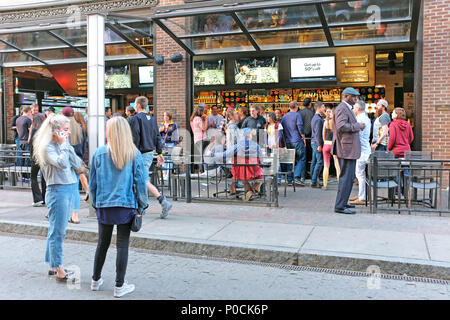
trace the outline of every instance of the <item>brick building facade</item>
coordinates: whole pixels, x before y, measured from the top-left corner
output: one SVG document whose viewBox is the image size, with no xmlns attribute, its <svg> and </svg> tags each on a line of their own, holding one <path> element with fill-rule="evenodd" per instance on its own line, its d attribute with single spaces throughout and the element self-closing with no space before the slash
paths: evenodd
<svg viewBox="0 0 450 320">
<path fill-rule="evenodd" d="M 422 138 L 422 150 L 433 151 L 433 155 L 437 158 L 450 159 L 450 71 L 450 0 L 425 0 L 423 4 L 424 8 L 423 17 L 423 50 L 422 73 L 422 128 L 421 132 Z"/>
</svg>

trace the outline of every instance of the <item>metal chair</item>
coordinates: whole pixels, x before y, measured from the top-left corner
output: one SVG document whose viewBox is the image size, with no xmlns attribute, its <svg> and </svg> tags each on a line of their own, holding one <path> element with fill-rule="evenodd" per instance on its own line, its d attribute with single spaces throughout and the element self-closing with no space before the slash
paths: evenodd
<svg viewBox="0 0 450 320">
<path fill-rule="evenodd" d="M 368 193 L 369 197 L 370 209 L 372 212 L 372 196 L 375 208 L 377 208 L 378 203 L 378 199 L 390 201 L 392 207 L 394 203 L 394 191 L 399 185 L 396 180 L 400 173 L 400 163 L 396 161 L 393 152 L 383 151 L 375 151 L 371 154 L 368 173 L 369 173 L 369 181 L 368 185 L 370 189 Z M 388 189 L 388 197 L 378 197 L 378 189 Z M 392 162 L 383 160 L 393 160 Z M 381 159 L 384 161 L 379 162 Z"/>
<path fill-rule="evenodd" d="M 288 181 L 287 183 L 287 178 L 290 173 L 292 175 L 293 183 L 293 189 L 295 193 L 295 186 L 294 177 L 296 150 L 294 149 L 290 149 L 280 148 L 279 151 L 279 165 L 284 164 L 291 165 L 291 170 L 289 171 L 279 171 L 278 174 L 280 175 L 284 175 L 285 182 L 284 187 L 285 185 L 284 192 L 284 197 L 286 197 L 286 192 Z"/>
</svg>

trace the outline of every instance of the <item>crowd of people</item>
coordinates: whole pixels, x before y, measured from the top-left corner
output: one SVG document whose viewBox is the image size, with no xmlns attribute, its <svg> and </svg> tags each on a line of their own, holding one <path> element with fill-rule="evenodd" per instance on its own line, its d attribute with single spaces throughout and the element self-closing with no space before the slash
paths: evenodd
<svg viewBox="0 0 450 320">
<path fill-rule="evenodd" d="M 134 290 L 134 286 L 125 281 L 131 225 L 135 216 L 143 216 L 148 205 L 148 195 L 152 194 L 161 205 L 160 219 L 167 217 L 172 205 L 150 181 L 149 176 L 155 153 L 157 165 L 164 165 L 163 149 L 176 146 L 180 141 L 178 127 L 169 112 L 164 112 L 163 122 L 158 126 L 156 118 L 148 113 L 148 98 L 137 97 L 133 106 L 126 109 L 127 118 L 108 112 L 106 119 L 106 144 L 96 150 L 92 157 L 88 172 L 88 129 L 84 116 L 67 106 L 58 115 L 50 106 L 43 115 L 37 105 L 22 107 L 21 114 L 13 119 L 11 129 L 15 130 L 18 152 L 31 152 L 30 164 L 23 161 L 19 165 L 30 165 L 33 206 L 47 206 L 49 223 L 46 247 L 45 260 L 50 266 L 49 273 L 59 281 L 73 281 L 73 277 L 62 265 L 62 245 L 68 223 L 80 223 L 78 213 L 80 206 L 79 183 L 86 192 L 86 198 L 95 210 L 98 220 L 99 237 L 94 260 L 91 290 L 99 290 L 103 282 L 101 272 L 111 240 L 114 225 L 117 225 L 117 247 L 115 296 L 119 297 Z M 371 153 L 376 150 L 393 151 L 396 157 L 403 157 L 413 140 L 412 128 L 406 120 L 406 111 L 402 108 L 394 108 L 391 119 L 387 111 L 388 102 L 382 98 L 378 103 L 376 117 L 372 124 L 366 112 L 366 104 L 358 99 L 359 93 L 352 88 L 345 88 L 341 103 L 335 108 L 320 101 L 312 103 L 308 99 L 303 102 L 304 107 L 300 112 L 296 101 L 291 102 L 287 113 L 283 115 L 281 110 L 266 113 L 264 109 L 252 105 L 249 110 L 243 107 L 238 110 L 230 109 L 221 115 L 217 106 L 213 106 L 209 116 L 204 103 L 195 107 L 190 120 L 199 173 L 218 168 L 217 163 L 225 163 L 234 180 L 230 187 L 231 194 L 237 194 L 237 187 L 244 188 L 244 199 L 249 201 L 262 192 L 261 183 L 264 173 L 261 167 L 261 157 L 270 155 L 278 148 L 295 149 L 296 160 L 293 176 L 287 176 L 287 182 L 306 187 L 308 147 L 311 155 L 309 170 L 311 177 L 311 187 L 327 189 L 331 160 L 333 158 L 338 180 L 338 190 L 334 209 L 336 213 L 355 214 L 352 208 L 365 202 L 365 169 Z M 359 185 L 358 196 L 349 199 L 355 180 Z M 40 189 L 37 178 L 39 170 L 42 175 Z M 323 169 L 323 185 L 319 182 Z M 89 171 L 89 183 L 86 175 Z"/>
<path fill-rule="evenodd" d="M 307 178 L 311 178 L 310 187 L 327 190 L 332 158 L 338 184 L 347 184 L 345 194 L 351 191 L 353 182 L 357 181 L 359 191 L 357 196 L 336 205 L 337 211 L 343 211 L 344 207 L 365 204 L 365 168 L 373 151 L 393 151 L 396 157 L 403 157 L 404 151 L 409 150 L 413 139 L 412 129 L 407 120 L 404 108 L 393 108 L 392 119 L 388 112 L 388 102 L 384 99 L 380 99 L 377 104 L 377 111 L 372 120 L 366 109 L 366 104 L 360 100 L 358 91 L 348 87 L 346 93 L 352 93 L 343 95 L 341 104 L 335 108 L 330 104 L 319 101 L 313 102 L 308 98 L 303 101 L 303 108 L 299 110 L 298 103 L 294 101 L 289 104 L 289 112 L 283 115 L 280 109 L 266 113 L 264 108 L 250 104 L 250 108 L 242 107 L 237 111 L 231 108 L 220 115 L 217 106 L 212 106 L 210 116 L 205 104 L 200 104 L 194 108 L 190 123 L 194 138 L 195 150 L 194 162 L 198 164 L 197 169 L 200 174 L 204 174 L 207 167 L 205 155 L 211 156 L 211 150 L 220 146 L 223 152 L 216 152 L 215 155 L 226 155 L 236 166 L 236 151 L 241 150 L 256 165 L 261 164 L 260 157 L 269 155 L 277 148 L 295 149 L 295 169 L 289 168 L 289 164 L 280 164 L 279 172 L 289 172 L 293 171 L 293 175 L 288 174 L 285 182 L 291 185 L 305 187 Z M 249 188 L 247 182 L 251 180 L 243 177 L 242 174 L 233 174 L 234 181 L 230 187 L 231 194 L 235 194 L 235 187 L 243 180 L 245 192 L 254 191 Z M 343 113 L 347 121 L 350 117 L 355 121 L 352 126 L 340 123 Z M 248 143 L 246 148 L 242 147 L 249 138 L 260 147 L 251 149 Z M 357 129 L 358 136 L 351 137 L 346 134 Z M 254 133 L 242 133 L 245 128 L 254 130 Z M 342 106 L 347 106 L 348 112 L 341 112 Z M 248 172 L 248 177 L 255 177 L 254 172 Z M 249 194 L 245 199 L 252 199 L 255 194 Z M 349 159 L 354 159 L 356 162 L 347 163 Z M 277 183 L 281 183 L 280 175 Z M 252 167 L 247 167 L 247 171 Z"/>
</svg>

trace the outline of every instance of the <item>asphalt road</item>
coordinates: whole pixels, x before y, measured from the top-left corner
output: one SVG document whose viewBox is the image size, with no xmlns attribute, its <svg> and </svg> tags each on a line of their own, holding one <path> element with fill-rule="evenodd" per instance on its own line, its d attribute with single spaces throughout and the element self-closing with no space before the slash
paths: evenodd
<svg viewBox="0 0 450 320">
<path fill-rule="evenodd" d="M 220 300 L 243 300 L 254 299 L 258 300 L 345 299 L 367 300 L 378 299 L 450 299 L 450 285 L 347 276 L 316 272 L 296 271 L 267 266 L 192 258 L 171 255 L 157 254 L 140 250 L 130 249 L 126 280 L 136 285 L 136 291 L 120 299 L 152 299 L 169 300 L 174 299 L 201 300 L 205 299 Z M 79 300 L 114 299 L 113 292 L 115 273 L 115 247 L 110 247 L 103 271 L 104 284 L 101 291 L 96 292 L 90 291 L 90 285 L 95 245 L 68 241 L 64 243 L 64 266 L 76 271 L 80 276 L 80 282 L 70 285 L 57 283 L 54 279 L 47 276 L 48 266 L 44 263 L 45 239 L 0 234 L 0 300 L 42 299 L 57 300 Z"/>
</svg>

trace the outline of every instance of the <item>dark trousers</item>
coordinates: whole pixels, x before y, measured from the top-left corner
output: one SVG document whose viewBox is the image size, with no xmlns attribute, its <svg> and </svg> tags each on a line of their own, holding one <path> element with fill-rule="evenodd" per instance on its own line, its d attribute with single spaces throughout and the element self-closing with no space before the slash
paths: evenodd
<svg viewBox="0 0 450 320">
<path fill-rule="evenodd" d="M 339 163 L 341 170 L 339 180 L 338 191 L 335 204 L 335 209 L 344 210 L 348 202 L 352 189 L 354 180 L 356 177 L 355 171 L 356 167 L 356 160 L 352 159 L 343 159 L 339 158 Z"/>
<path fill-rule="evenodd" d="M 116 287 L 120 287 L 123 285 L 127 267 L 129 242 L 131 227 L 131 222 L 128 224 L 117 225 L 117 237 L 116 246 L 117 250 L 116 263 Z M 101 277 L 101 273 L 106 257 L 107 252 L 111 241 L 114 225 L 106 225 L 99 223 L 99 228 L 98 243 L 95 255 L 94 265 L 93 280 L 98 281 Z"/>
<path fill-rule="evenodd" d="M 22 151 L 20 154 L 21 158 L 20 159 L 20 166 L 31 166 L 31 160 L 30 149 L 30 145 L 27 143 L 21 143 L 20 148 Z M 22 176 L 24 178 L 30 179 L 30 174 L 28 173 L 23 173 Z"/>
<path fill-rule="evenodd" d="M 33 200 L 34 203 L 42 201 L 45 203 L 46 183 L 43 176 L 41 176 L 41 190 L 39 187 L 37 176 L 40 170 L 39 166 L 36 162 L 32 161 L 31 166 L 31 186 L 32 190 Z"/>
<path fill-rule="evenodd" d="M 311 175 L 312 177 L 312 173 L 310 169 L 313 155 L 312 147 L 311 142 L 311 136 L 306 136 L 305 155 L 305 175 L 308 179 Z"/>
</svg>

